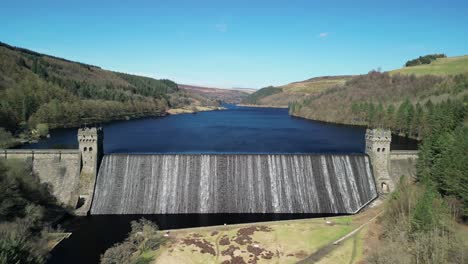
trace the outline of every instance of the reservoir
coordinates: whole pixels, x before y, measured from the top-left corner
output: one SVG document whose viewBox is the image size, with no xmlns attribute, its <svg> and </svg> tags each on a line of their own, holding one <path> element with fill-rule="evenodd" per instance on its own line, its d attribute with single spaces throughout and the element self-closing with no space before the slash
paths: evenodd
<svg viewBox="0 0 468 264">
<path fill-rule="evenodd" d="M 200 112 L 196 114 L 188 114 L 123 121 L 118 121 L 102 124 L 105 132 L 104 141 L 104 154 L 119 153 L 286 153 L 364 153 L 364 139 L 365 127 L 338 125 L 309 120 L 288 116 L 288 109 L 270 108 L 240 107 L 233 105 L 223 105 L 228 109 L 219 111 Z M 77 128 L 72 128 L 51 130 L 51 137 L 32 144 L 28 144 L 18 147 L 23 149 L 77 148 Z M 416 143 L 395 136 L 392 140 L 392 149 L 416 149 Z"/>
<path fill-rule="evenodd" d="M 365 127 L 337 125 L 303 119 L 289 116 L 286 109 L 240 107 L 232 105 L 225 105 L 226 110 L 124 121 L 118 121 L 102 124 L 104 131 L 104 149 L 105 155 L 139 154 L 143 155 L 154 154 L 227 154 L 324 154 L 328 155 L 351 154 L 363 155 L 365 144 L 364 139 Z M 61 243 L 52 251 L 49 263 L 97 263 L 101 254 L 115 243 L 122 241 L 130 230 L 130 221 L 143 217 L 155 221 L 161 229 L 169 229 L 278 220 L 317 217 L 322 217 L 327 215 L 304 213 L 268 213 L 219 213 L 179 214 L 175 213 L 136 215 L 132 214 L 118 215 L 95 215 L 70 219 L 61 224 L 67 232 L 73 232 L 72 236 Z M 52 130 L 51 137 L 37 143 L 21 146 L 21 148 L 77 148 L 77 128 Z M 417 147 L 416 142 L 394 137 L 392 141 L 392 149 L 413 149 Z M 151 162 L 139 158 L 138 164 L 150 164 Z M 133 170 L 134 178 L 142 174 Z M 102 187 L 110 186 L 106 183 Z M 155 212 L 162 211 L 156 208 Z"/>
</svg>

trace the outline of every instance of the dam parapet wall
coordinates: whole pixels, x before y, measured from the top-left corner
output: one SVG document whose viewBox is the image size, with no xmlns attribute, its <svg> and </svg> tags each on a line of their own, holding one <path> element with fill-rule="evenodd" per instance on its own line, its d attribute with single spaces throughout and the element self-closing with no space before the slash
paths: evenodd
<svg viewBox="0 0 468 264">
<path fill-rule="evenodd" d="M 413 159 L 417 159 L 418 157 L 419 151 L 417 150 L 392 150 L 390 153 L 390 160 L 396 160 Z"/>
<path fill-rule="evenodd" d="M 419 151 L 415 150 L 392 150 L 390 153 L 389 168 L 390 176 L 393 181 L 397 182 L 401 176 L 406 176 L 414 180 L 416 177 L 416 172 L 417 174 L 416 168 L 418 157 Z"/>
</svg>

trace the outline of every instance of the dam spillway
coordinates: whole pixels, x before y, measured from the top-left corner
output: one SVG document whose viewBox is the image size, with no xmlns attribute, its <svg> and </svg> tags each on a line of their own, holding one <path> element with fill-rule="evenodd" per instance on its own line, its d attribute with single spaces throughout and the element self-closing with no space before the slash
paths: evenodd
<svg viewBox="0 0 468 264">
<path fill-rule="evenodd" d="M 97 180 L 90 214 L 167 214 L 208 213 L 353 213 L 378 196 L 368 157 L 364 155 L 319 155 L 297 154 L 224 154 L 198 155 L 184 154 L 131 155 L 114 154 L 103 157 Z"/>
</svg>

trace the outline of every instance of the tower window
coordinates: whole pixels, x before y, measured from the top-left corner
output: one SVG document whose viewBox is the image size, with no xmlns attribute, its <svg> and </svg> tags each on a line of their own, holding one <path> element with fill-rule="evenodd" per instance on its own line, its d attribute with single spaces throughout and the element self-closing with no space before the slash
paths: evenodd
<svg viewBox="0 0 468 264">
<path fill-rule="evenodd" d="M 94 149 L 91 147 L 89 147 L 89 151 L 92 151 Z"/>
<path fill-rule="evenodd" d="M 385 152 L 385 148 L 382 148 L 382 152 Z"/>
<path fill-rule="evenodd" d="M 380 148 L 377 148 L 377 152 L 380 152 Z"/>
<path fill-rule="evenodd" d="M 85 148 L 82 150 L 87 151 L 87 147 L 83 147 Z"/>
</svg>

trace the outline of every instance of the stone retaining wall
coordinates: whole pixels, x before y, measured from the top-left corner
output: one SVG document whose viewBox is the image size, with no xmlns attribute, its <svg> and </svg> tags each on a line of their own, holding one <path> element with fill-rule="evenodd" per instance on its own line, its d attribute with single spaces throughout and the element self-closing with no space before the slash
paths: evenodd
<svg viewBox="0 0 468 264">
<path fill-rule="evenodd" d="M 0 158 L 10 160 L 15 159 L 24 160 L 31 164 L 33 171 L 39 178 L 41 182 L 49 184 L 53 193 L 61 203 L 73 207 L 76 205 L 78 198 L 78 187 L 80 178 L 81 164 L 81 154 L 80 150 L 37 150 L 7 149 L 9 150 L 2 149 L 0 152 Z"/>
</svg>

